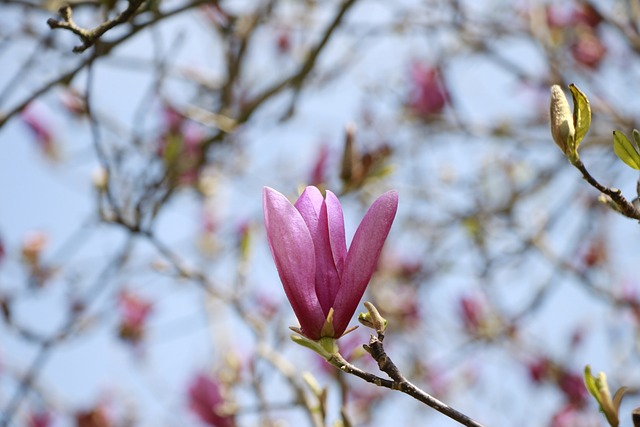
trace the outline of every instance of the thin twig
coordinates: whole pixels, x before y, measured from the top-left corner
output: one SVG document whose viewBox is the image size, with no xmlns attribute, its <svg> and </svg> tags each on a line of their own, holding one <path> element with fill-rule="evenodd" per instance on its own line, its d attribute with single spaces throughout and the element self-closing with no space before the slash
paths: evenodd
<svg viewBox="0 0 640 427">
<path fill-rule="evenodd" d="M 92 29 L 86 29 L 78 26 L 73 20 L 72 13 L 72 9 L 70 5 L 66 4 L 61 7 L 58 12 L 62 20 L 57 20 L 53 18 L 48 18 L 47 23 L 51 29 L 67 29 L 80 37 L 82 44 L 75 47 L 71 50 L 75 53 L 81 53 L 90 47 L 94 45 L 103 34 L 116 26 L 126 22 L 137 12 L 144 0 L 130 0 L 127 8 L 121 13 L 114 18 L 103 23 Z"/>
<path fill-rule="evenodd" d="M 633 219 L 640 220 L 640 211 L 624 197 L 619 189 L 607 187 L 601 184 L 594 178 L 591 175 L 587 170 L 582 161 L 578 159 L 573 165 L 582 173 L 584 179 L 591 185 L 602 193 L 610 197 L 615 204 L 618 211 L 625 216 Z"/>
<path fill-rule="evenodd" d="M 372 335 L 369 344 L 365 348 L 377 362 L 380 369 L 388 375 L 392 380 L 385 379 L 364 371 L 349 363 L 339 354 L 334 354 L 329 363 L 346 373 L 356 376 L 370 383 L 387 388 L 400 391 L 416 399 L 446 416 L 468 427 L 484 427 L 481 424 L 455 409 L 433 397 L 407 380 L 384 350 L 382 341 L 385 336 L 379 333 L 377 337 Z"/>
<path fill-rule="evenodd" d="M 88 290 L 82 300 L 82 304 L 79 309 L 72 311 L 69 317 L 59 330 L 48 339 L 43 341 L 35 357 L 31 363 L 12 397 L 4 409 L 3 413 L 3 417 L 0 421 L 0 427 L 5 427 L 9 426 L 14 416 L 31 387 L 31 386 L 50 357 L 55 346 L 57 344 L 72 334 L 75 327 L 85 313 L 90 303 L 97 298 L 97 296 L 107 288 L 106 281 L 110 278 L 111 274 L 117 271 L 124 263 L 128 257 L 132 248 L 133 234 L 127 240 L 121 250 L 113 260 L 109 262 L 97 277 L 94 283 Z"/>
</svg>

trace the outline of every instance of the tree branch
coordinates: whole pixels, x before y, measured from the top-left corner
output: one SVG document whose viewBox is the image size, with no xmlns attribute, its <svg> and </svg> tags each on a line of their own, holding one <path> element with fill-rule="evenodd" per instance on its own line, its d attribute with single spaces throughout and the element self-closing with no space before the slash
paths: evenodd
<svg viewBox="0 0 640 427">
<path fill-rule="evenodd" d="M 144 0 L 129 0 L 129 5 L 124 11 L 114 18 L 103 23 L 92 29 L 87 29 L 80 27 L 73 21 L 72 14 L 72 9 L 70 5 L 66 4 L 60 8 L 58 12 L 62 20 L 57 20 L 53 18 L 48 18 L 47 23 L 51 29 L 67 29 L 80 37 L 82 44 L 75 47 L 71 50 L 75 53 L 81 53 L 95 44 L 104 33 L 116 26 L 126 22 L 137 12 Z"/>
<path fill-rule="evenodd" d="M 620 189 L 607 187 L 601 184 L 594 178 L 593 178 L 580 159 L 574 165 L 582 174 L 584 179 L 592 186 L 611 199 L 615 205 L 614 208 L 623 215 L 629 218 L 640 220 L 640 211 L 623 196 Z"/>
<path fill-rule="evenodd" d="M 483 425 L 444 403 L 433 397 L 410 382 L 403 376 L 397 367 L 386 353 L 382 342 L 385 336 L 379 332 L 377 337 L 372 335 L 369 344 L 364 346 L 365 350 L 376 360 L 381 371 L 385 372 L 392 380 L 382 378 L 362 370 L 346 361 L 338 352 L 328 362 L 342 371 L 360 378 L 368 382 L 378 386 L 400 391 L 416 399 L 446 416 L 468 427 L 483 427 Z"/>
</svg>

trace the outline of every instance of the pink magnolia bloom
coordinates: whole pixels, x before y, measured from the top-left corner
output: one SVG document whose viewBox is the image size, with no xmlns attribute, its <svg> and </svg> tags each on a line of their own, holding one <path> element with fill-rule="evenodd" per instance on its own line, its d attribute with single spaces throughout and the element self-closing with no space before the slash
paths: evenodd
<svg viewBox="0 0 640 427">
<path fill-rule="evenodd" d="M 485 314 L 485 308 L 482 301 L 478 298 L 473 296 L 462 296 L 459 302 L 464 326 L 467 331 L 473 334 L 477 334 L 480 329 L 481 329 L 484 322 Z"/>
<path fill-rule="evenodd" d="M 203 422 L 212 427 L 231 427 L 235 426 L 235 420 L 233 414 L 224 414 L 221 408 L 225 405 L 225 401 L 221 391 L 220 385 L 216 381 L 206 374 L 198 374 L 190 385 L 188 390 L 189 400 L 189 407 L 199 418 Z"/>
<path fill-rule="evenodd" d="M 593 69 L 597 68 L 601 63 L 607 52 L 607 48 L 600 39 L 598 35 L 591 31 L 586 31 L 580 33 L 576 42 L 572 45 L 570 49 L 574 59 L 580 64 Z"/>
<path fill-rule="evenodd" d="M 270 248 L 287 297 L 301 325 L 302 334 L 315 341 L 323 337 L 339 338 L 344 332 L 371 278 L 397 210 L 398 196 L 396 191 L 387 192 L 376 200 L 365 215 L 355 234 L 350 247 L 347 251 L 342 207 L 335 194 L 326 190 L 326 200 L 316 187 L 308 186 L 293 206 L 283 194 L 265 186 L 263 194 L 264 217 Z M 333 318 L 327 318 L 333 308 Z"/>
<path fill-rule="evenodd" d="M 20 116 L 22 121 L 31 131 L 39 147 L 49 159 L 54 160 L 57 158 L 57 149 L 55 145 L 55 139 L 51 117 L 47 114 L 48 112 L 41 104 L 31 103 L 21 112 Z"/>
<path fill-rule="evenodd" d="M 35 411 L 30 413 L 27 425 L 30 427 L 48 427 L 52 425 L 52 417 L 50 413 L 46 411 L 40 410 L 42 411 Z"/>
<path fill-rule="evenodd" d="M 448 99 L 447 90 L 442 80 L 441 73 L 437 67 L 432 67 L 422 63 L 417 62 L 412 64 L 410 72 L 410 79 L 412 87 L 410 97 L 408 101 L 408 107 L 415 115 L 421 118 L 426 118 L 441 113 L 447 103 Z"/>
<path fill-rule="evenodd" d="M 324 143 L 320 148 L 315 161 L 313 168 L 311 172 L 310 180 L 310 184 L 316 186 L 323 185 L 326 181 L 326 175 L 329 156 L 329 147 Z"/>
<path fill-rule="evenodd" d="M 147 318 L 151 313 L 153 308 L 153 304 L 140 296 L 125 290 L 118 295 L 118 303 L 121 314 L 121 318 L 119 328 L 120 337 L 131 342 L 136 343 L 142 340 L 146 327 Z"/>
</svg>

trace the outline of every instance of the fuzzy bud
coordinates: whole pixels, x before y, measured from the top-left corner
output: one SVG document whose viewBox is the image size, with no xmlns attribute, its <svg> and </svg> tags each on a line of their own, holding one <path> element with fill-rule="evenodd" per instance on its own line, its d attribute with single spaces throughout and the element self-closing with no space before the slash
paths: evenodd
<svg viewBox="0 0 640 427">
<path fill-rule="evenodd" d="M 573 115 L 567 98 L 563 91 L 559 85 L 554 85 L 551 87 L 550 110 L 551 133 L 555 142 L 566 156 L 569 150 L 573 145 L 575 136 L 575 129 L 573 121 Z"/>
</svg>

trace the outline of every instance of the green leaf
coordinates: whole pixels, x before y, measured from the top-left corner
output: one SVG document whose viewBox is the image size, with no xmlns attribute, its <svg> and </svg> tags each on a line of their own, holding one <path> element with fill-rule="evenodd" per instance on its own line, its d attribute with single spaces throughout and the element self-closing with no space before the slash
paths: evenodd
<svg viewBox="0 0 640 427">
<path fill-rule="evenodd" d="M 591 123 L 591 113 L 590 104 L 585 94 L 578 89 L 574 84 L 570 84 L 569 88 L 572 94 L 574 107 L 573 108 L 573 119 L 575 131 L 575 148 L 576 152 L 581 141 L 588 131 Z"/>
<path fill-rule="evenodd" d="M 618 409 L 621 400 L 626 390 L 623 388 L 617 391 L 614 400 L 612 400 L 606 378 L 606 376 L 603 372 L 599 372 L 597 377 L 593 376 L 589 365 L 586 365 L 584 373 L 584 380 L 586 387 L 591 395 L 595 398 L 599 405 L 601 411 L 605 416 L 608 422 L 611 427 L 618 427 L 619 423 Z"/>
<path fill-rule="evenodd" d="M 596 399 L 599 397 L 598 388 L 596 384 L 596 379 L 592 376 L 590 367 L 588 364 L 585 368 L 584 373 L 584 380 L 586 387 L 590 394 L 596 398 Z"/>
<path fill-rule="evenodd" d="M 633 142 L 635 146 L 635 147 L 637 150 L 640 145 L 640 132 L 636 129 L 634 129 L 632 134 L 633 136 Z"/>
<path fill-rule="evenodd" d="M 618 131 L 613 131 L 614 146 L 614 150 L 617 156 L 625 163 L 633 169 L 640 170 L 640 153 L 638 153 L 638 149 L 633 145 L 623 133 Z M 635 138 L 635 132 L 634 135 Z"/>
</svg>

